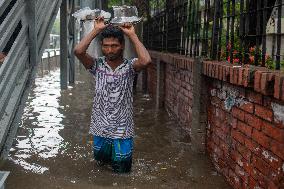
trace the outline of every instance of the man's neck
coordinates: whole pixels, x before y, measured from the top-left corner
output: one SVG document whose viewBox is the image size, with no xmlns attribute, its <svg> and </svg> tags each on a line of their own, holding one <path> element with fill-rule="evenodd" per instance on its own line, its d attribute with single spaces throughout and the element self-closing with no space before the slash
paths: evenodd
<svg viewBox="0 0 284 189">
<path fill-rule="evenodd" d="M 120 65 L 123 63 L 123 58 L 121 57 L 117 59 L 110 61 L 112 60 L 106 60 L 108 65 L 112 68 L 113 71 Z"/>
</svg>

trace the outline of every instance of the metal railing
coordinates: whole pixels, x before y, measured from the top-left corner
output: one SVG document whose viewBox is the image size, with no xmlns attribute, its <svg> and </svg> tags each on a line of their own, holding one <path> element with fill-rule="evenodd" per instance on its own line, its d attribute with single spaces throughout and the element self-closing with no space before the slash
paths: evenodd
<svg viewBox="0 0 284 189">
<path fill-rule="evenodd" d="M 176 53 L 192 57 L 202 56 L 203 58 L 215 60 L 226 60 L 233 64 L 250 64 L 257 65 L 279 70 L 281 65 L 284 67 L 284 49 L 281 43 L 284 39 L 284 33 L 283 29 L 284 25 L 284 0 L 184 0 L 177 1 L 167 1 L 168 6 L 151 16 L 144 24 L 144 42 L 147 48 L 155 50 Z"/>
</svg>

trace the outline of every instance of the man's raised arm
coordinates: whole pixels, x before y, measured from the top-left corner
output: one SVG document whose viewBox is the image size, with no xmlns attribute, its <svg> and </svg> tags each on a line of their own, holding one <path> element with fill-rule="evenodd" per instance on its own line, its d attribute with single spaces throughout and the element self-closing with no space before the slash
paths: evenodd
<svg viewBox="0 0 284 189">
<path fill-rule="evenodd" d="M 133 43 L 138 57 L 138 59 L 133 65 L 134 69 L 137 71 L 138 71 L 144 68 L 149 64 L 151 63 L 151 58 L 148 51 L 147 50 L 144 46 L 140 41 L 138 37 L 135 32 L 135 30 L 132 24 L 127 24 L 129 23 L 125 24 L 120 27 L 123 31 L 130 39 Z"/>
<path fill-rule="evenodd" d="M 86 51 L 92 41 L 106 26 L 104 23 L 104 18 L 102 17 L 97 17 L 99 18 L 95 20 L 95 25 L 93 30 L 88 34 L 76 45 L 74 49 L 74 53 L 76 56 L 82 63 L 85 67 L 86 69 L 90 69 L 94 63 L 93 59 Z"/>
</svg>

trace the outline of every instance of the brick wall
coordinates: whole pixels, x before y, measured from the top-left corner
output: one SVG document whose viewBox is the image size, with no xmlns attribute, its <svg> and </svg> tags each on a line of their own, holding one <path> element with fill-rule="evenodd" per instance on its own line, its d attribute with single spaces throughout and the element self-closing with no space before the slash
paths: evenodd
<svg viewBox="0 0 284 189">
<path fill-rule="evenodd" d="M 252 66 L 236 67 L 226 63 L 219 62 L 203 61 L 202 77 L 204 78 L 202 86 L 207 88 L 208 97 L 206 106 L 207 112 L 207 116 L 200 116 L 207 121 L 206 134 L 206 148 L 217 170 L 224 175 L 229 183 L 235 188 L 284 188 L 284 78 L 283 74 L 262 68 L 257 68 Z M 193 90 L 194 86 L 192 80 L 194 61 L 182 56 L 155 52 L 151 52 L 151 56 L 156 60 L 159 59 L 165 63 L 165 88 L 165 106 L 176 115 L 180 122 L 188 128 L 191 128 L 193 96 Z"/>
<path fill-rule="evenodd" d="M 227 179 L 235 188 L 284 188 L 284 107 L 279 89 L 281 82 L 275 82 L 275 78 L 281 78 L 279 73 L 270 71 L 263 68 L 257 68 L 252 66 L 243 68 L 234 67 L 219 63 L 209 62 L 205 62 L 204 67 L 204 74 L 210 78 L 210 82 L 208 90 L 208 94 L 210 94 L 208 109 L 207 142 L 207 148 L 210 155 L 215 166 Z"/>
<path fill-rule="evenodd" d="M 157 95 L 156 94 L 157 80 L 157 73 L 156 66 L 157 68 L 156 64 L 151 64 L 147 69 L 147 78 L 148 76 L 147 80 L 148 92 L 153 96 Z M 155 62 L 155 59 L 151 60 L 154 62 Z"/>
<path fill-rule="evenodd" d="M 181 125 L 185 127 L 188 131 L 190 128 L 190 124 L 192 112 L 192 96 L 193 98 L 192 87 L 193 84 L 192 79 L 192 75 L 191 70 L 192 60 L 177 55 L 163 54 L 156 53 L 152 52 L 152 60 L 153 64 L 148 68 L 148 87 L 149 92 L 153 97 L 156 94 L 155 89 L 157 82 L 155 81 L 149 81 L 152 77 L 152 79 L 156 79 L 156 67 L 157 61 L 161 61 L 161 64 L 165 64 L 165 71 L 164 78 L 162 78 L 161 82 L 164 82 L 164 87 L 163 91 L 164 97 L 164 105 L 170 113 L 177 117 Z"/>
</svg>

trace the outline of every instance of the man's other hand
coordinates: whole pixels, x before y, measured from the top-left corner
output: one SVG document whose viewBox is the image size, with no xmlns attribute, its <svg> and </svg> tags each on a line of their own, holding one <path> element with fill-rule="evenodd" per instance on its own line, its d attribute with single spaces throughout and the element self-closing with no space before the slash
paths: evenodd
<svg viewBox="0 0 284 189">
<path fill-rule="evenodd" d="M 94 28 L 95 30 L 100 32 L 105 28 L 107 27 L 107 24 L 105 24 L 104 19 L 105 18 L 100 16 L 98 17 L 94 20 L 95 24 L 94 22 Z"/>
<path fill-rule="evenodd" d="M 120 27 L 127 36 L 129 37 L 136 34 L 135 31 L 135 30 L 134 26 L 130 23 L 125 23 L 120 26 Z"/>
</svg>

